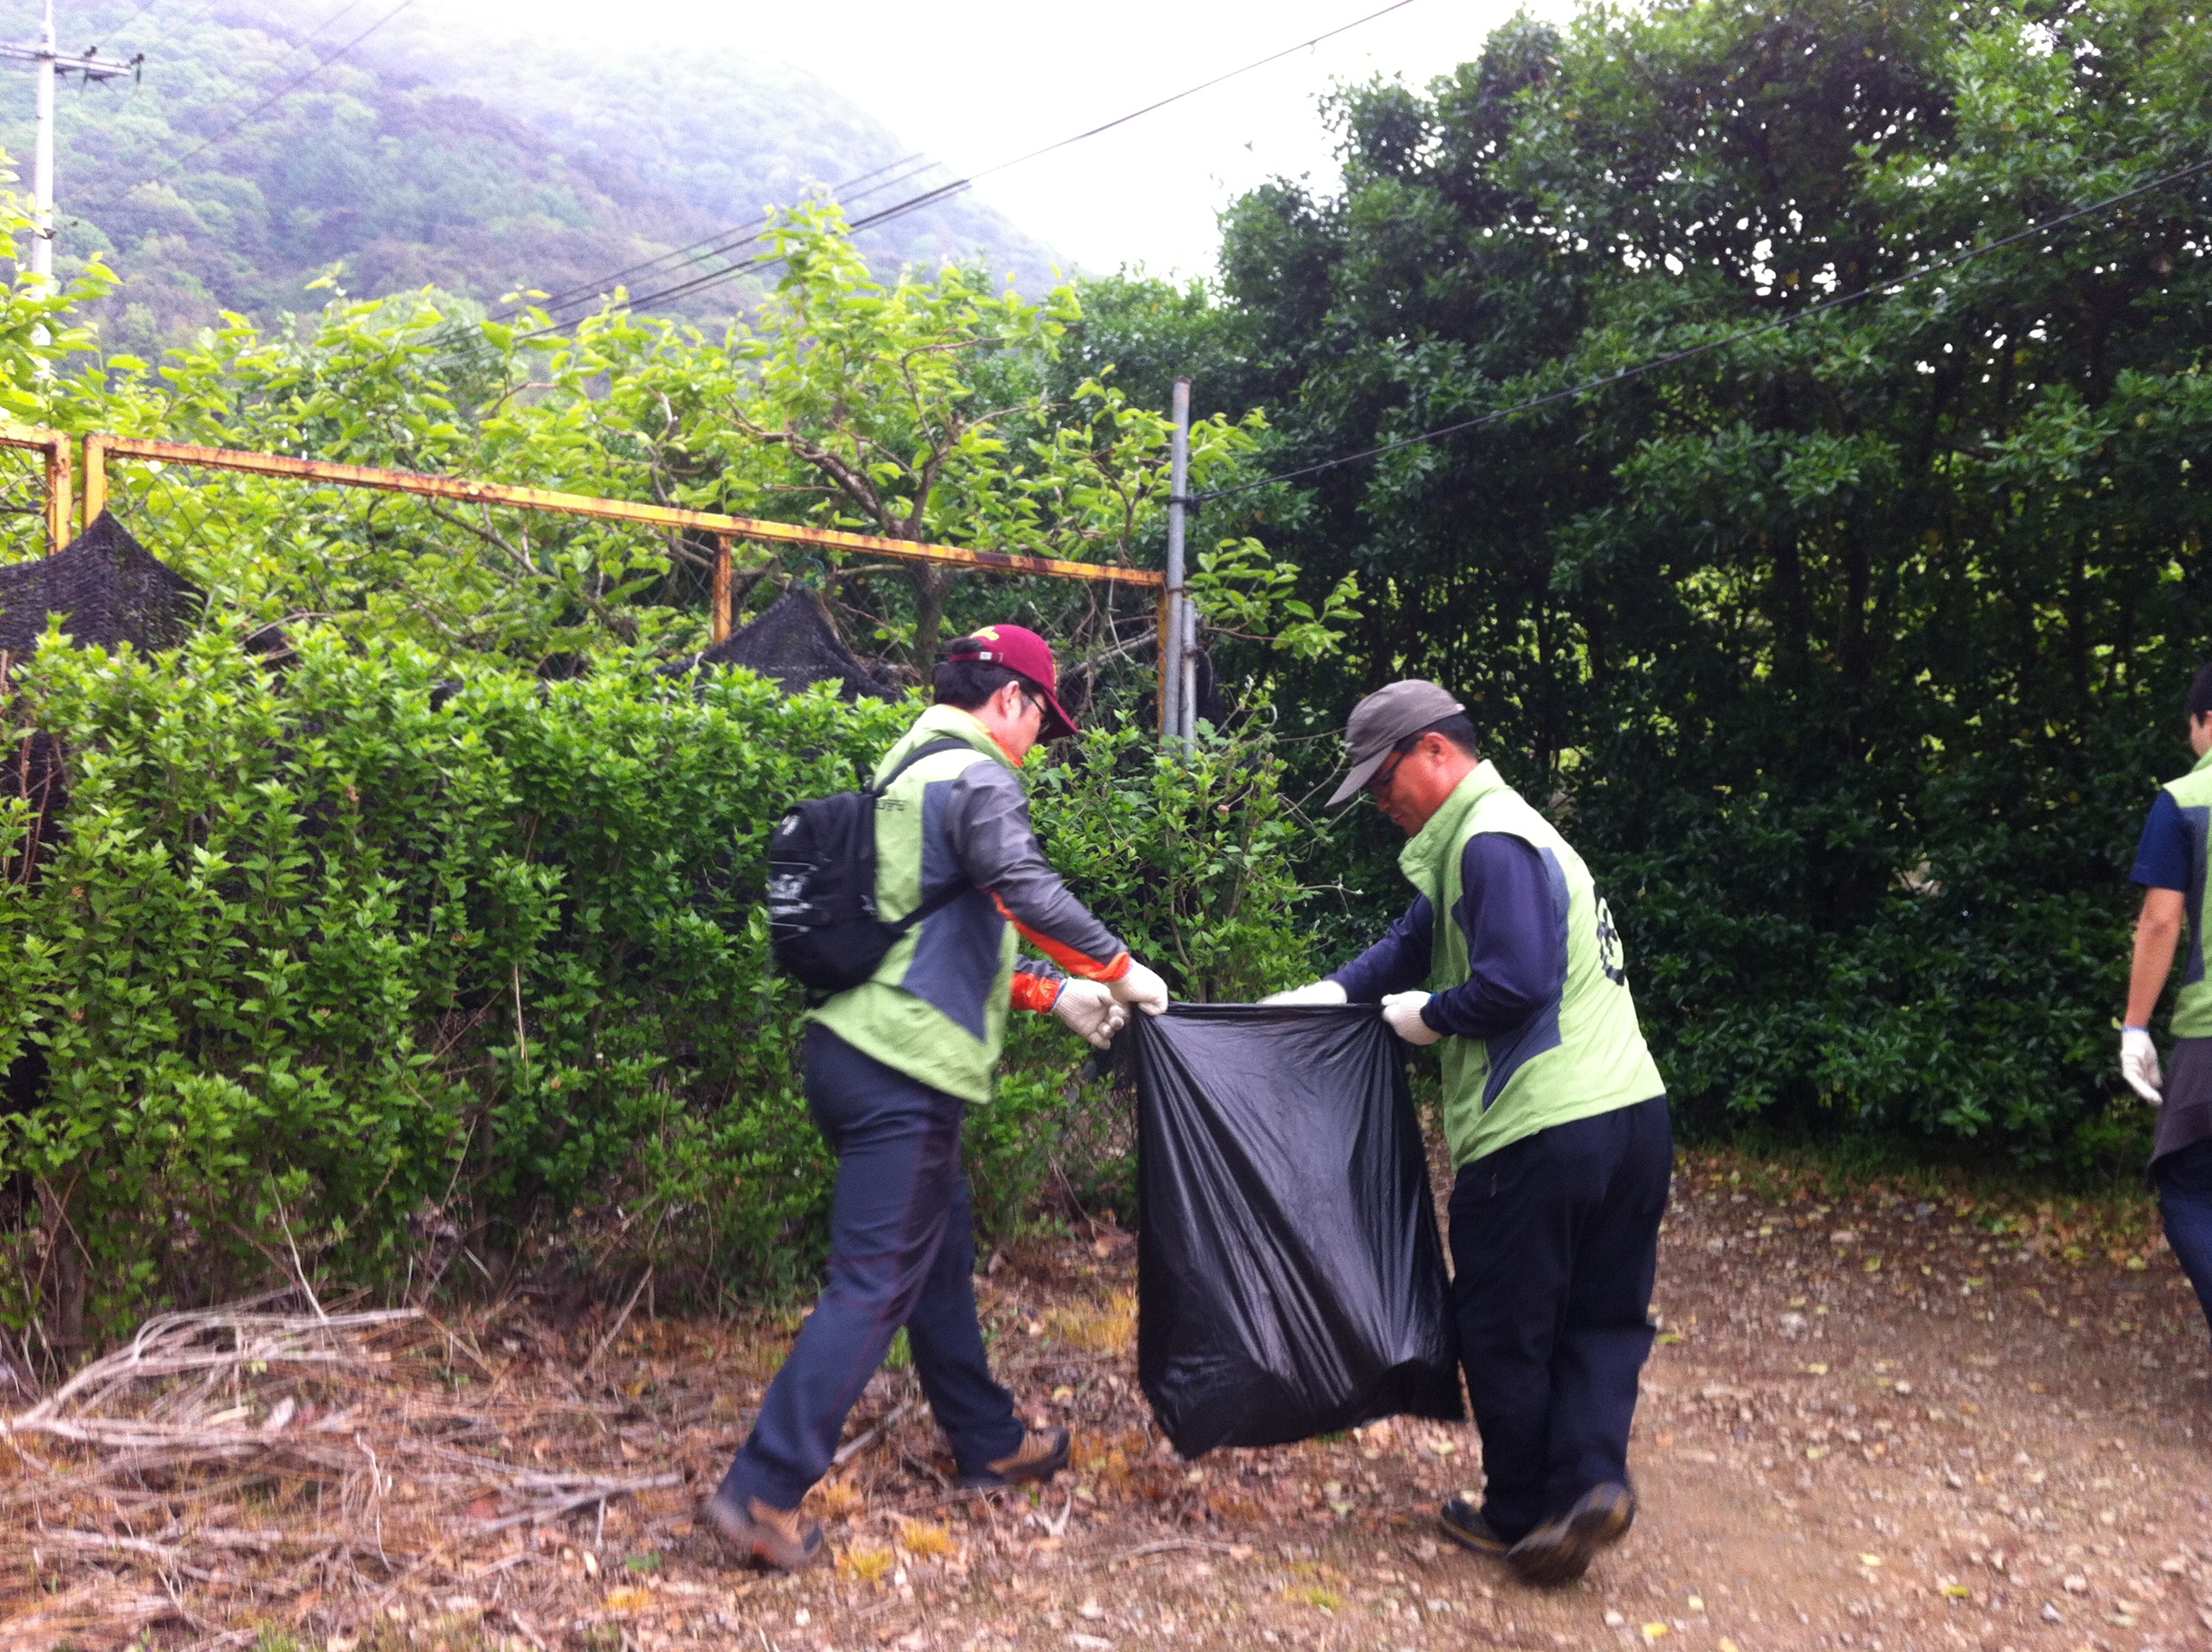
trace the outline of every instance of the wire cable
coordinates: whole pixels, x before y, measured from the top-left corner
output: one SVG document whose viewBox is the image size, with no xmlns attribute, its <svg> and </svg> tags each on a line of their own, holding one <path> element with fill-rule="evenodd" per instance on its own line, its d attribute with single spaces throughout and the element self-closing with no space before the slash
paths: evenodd
<svg viewBox="0 0 2212 1652">
<path fill-rule="evenodd" d="M 91 50 L 96 52 L 117 34 L 126 29 L 155 5 L 161 3 L 161 0 L 141 0 L 140 3 L 118 24 L 103 32 L 101 41 Z"/>
<path fill-rule="evenodd" d="M 398 3 L 359 33 L 322 58 L 313 65 L 194 149 L 173 160 L 131 187 L 135 189 L 162 177 L 236 133 L 240 128 L 291 93 L 307 80 L 354 49 L 414 4 L 416 0 L 398 0 Z M 316 33 L 360 3 L 360 0 L 348 0 L 348 3 L 315 30 Z"/>
<path fill-rule="evenodd" d="M 762 255 L 720 270 L 712 271 L 674 287 L 647 295 L 626 307 L 633 313 L 687 295 L 691 291 L 781 262 L 781 253 Z M 848 222 L 847 230 L 851 234 L 874 228 L 923 208 L 965 188 L 965 180 L 958 180 Z M 561 333 L 575 322 L 558 322 L 515 337 L 514 342 L 520 344 Z"/>
<path fill-rule="evenodd" d="M 1415 0 L 1393 0 L 1391 3 L 1296 44 L 1224 73 L 1094 127 L 970 174 L 963 182 L 970 184 L 1106 132 L 1247 74 L 1409 6 Z"/>
<path fill-rule="evenodd" d="M 361 0 L 347 0 L 340 8 L 295 41 L 276 57 L 271 66 L 271 72 L 286 62 L 334 23 L 356 9 L 361 3 Z M 151 44 L 138 54 L 142 58 L 150 55 L 158 51 L 161 46 L 186 28 L 204 21 L 213 13 L 221 0 L 208 0 L 199 9 L 183 18 L 166 25 Z M 227 137 L 258 110 L 250 112 L 206 143 L 201 145 L 179 160 L 172 162 L 128 185 L 125 192 L 140 187 L 161 177 L 172 167 L 181 163 L 181 160 L 191 158 L 211 143 Z M 159 4 L 159 0 L 146 0 L 122 27 L 127 27 L 129 21 L 149 9 L 153 4 Z M 84 227 L 88 221 L 81 216 L 71 216 L 67 222 L 73 227 Z M 334 58 L 358 41 L 350 43 L 338 53 L 333 54 Z M 111 39 L 116 31 L 108 31 Z"/>
<path fill-rule="evenodd" d="M 727 226 L 685 246 L 672 249 L 591 282 L 567 288 L 540 301 L 539 308 L 565 307 L 566 301 L 581 294 L 593 296 L 625 276 L 672 261 L 692 262 L 713 254 L 726 236 L 746 234 L 748 226 Z M 923 159 L 922 152 L 916 152 L 831 187 L 833 194 L 842 194 L 845 190 Z M 766 216 L 750 222 L 750 233 L 755 235 L 771 221 Z"/>
<path fill-rule="evenodd" d="M 727 227 L 682 247 L 675 248 L 595 280 L 565 288 L 540 301 L 537 307 L 549 312 L 592 301 L 626 276 L 661 265 L 679 268 L 759 240 L 774 219 L 765 216 L 745 225 Z M 845 205 L 907 180 L 939 163 L 927 161 L 923 153 L 917 152 L 830 187 L 831 196 Z M 850 194 L 856 185 L 876 179 L 887 172 L 899 174 Z M 517 307 L 497 319 L 508 319 L 527 307 Z"/>
<path fill-rule="evenodd" d="M 1101 135 L 1410 6 L 1416 0 L 1393 0 L 1378 9 L 1097 125 L 983 168 L 848 227 L 852 231 L 887 222 L 967 190 L 979 181 Z M 712 272 L 632 302 L 633 311 L 678 298 L 776 261 L 751 259 L 723 270 Z M 563 323 L 523 337 L 537 337 L 573 324 Z M 592 283 L 604 288 L 607 282 Z"/>
<path fill-rule="evenodd" d="M 781 254 L 758 256 L 723 270 L 710 271 L 632 301 L 629 307 L 635 312 L 672 301 L 721 282 L 780 261 Z M 970 180 L 956 179 L 858 219 L 848 220 L 848 231 L 853 234 L 879 226 L 967 191 Z"/>
<path fill-rule="evenodd" d="M 2212 170 L 2212 159 L 2204 160 L 2102 199 L 2039 222 L 2013 234 L 1847 294 L 1832 295 L 1791 313 L 1699 344 L 1668 353 L 1585 382 L 1461 422 L 1249 482 L 1194 495 L 1194 504 L 1224 498 L 1329 471 L 1495 423 L 1552 404 L 1568 400 L 1786 328 L 1819 314 L 1880 295 L 1892 294 L 1915 282 L 2118 206 Z"/>
<path fill-rule="evenodd" d="M 221 0 L 209 0 L 195 11 L 180 19 L 164 25 L 144 50 L 149 57 L 185 30 L 207 20 L 216 9 Z"/>
</svg>

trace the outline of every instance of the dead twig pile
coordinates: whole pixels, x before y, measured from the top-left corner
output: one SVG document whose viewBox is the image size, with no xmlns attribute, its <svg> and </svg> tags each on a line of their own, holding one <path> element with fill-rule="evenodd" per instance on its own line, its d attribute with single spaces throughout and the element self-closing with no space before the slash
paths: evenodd
<svg viewBox="0 0 2212 1652">
<path fill-rule="evenodd" d="M 167 1620 L 208 1636 L 257 1615 L 343 1627 L 375 1613 L 401 1587 L 463 1586 L 513 1566 L 514 1556 L 471 1562 L 465 1551 L 519 1528 L 683 1482 L 681 1472 L 621 1473 L 627 1452 L 606 1467 L 568 1468 L 544 1461 L 547 1425 L 580 1449 L 592 1442 L 589 1404 L 515 1394 L 465 1339 L 416 1310 L 299 1315 L 217 1309 L 156 1317 L 126 1345 L 88 1365 L 41 1401 L 0 1422 L 0 1546 L 28 1559 L 31 1576 L 0 1579 L 0 1652 L 58 1644 L 118 1645 L 150 1624 Z M 540 1433 L 528 1465 L 509 1460 L 515 1430 Z"/>
</svg>

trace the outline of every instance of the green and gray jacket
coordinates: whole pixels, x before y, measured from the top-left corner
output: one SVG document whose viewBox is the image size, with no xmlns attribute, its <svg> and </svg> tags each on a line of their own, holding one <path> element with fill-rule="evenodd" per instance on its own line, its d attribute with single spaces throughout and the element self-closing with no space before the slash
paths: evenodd
<svg viewBox="0 0 2212 1652">
<path fill-rule="evenodd" d="M 2185 957 L 2183 979 L 2169 1026 L 2174 1038 L 2212 1037 L 2212 983 L 2206 980 L 2205 957 L 2208 825 L 2212 825 L 2212 753 L 2199 760 L 2189 774 L 2168 783 L 2162 788 L 2178 805 L 2191 841 L 2191 884 L 2186 896 L 2187 948 Z"/>
<path fill-rule="evenodd" d="M 891 949 L 870 980 L 829 999 L 810 1016 L 862 1052 L 921 1083 L 972 1102 L 987 1101 L 1003 1042 L 1017 972 L 1018 927 L 1053 963 L 1025 963 L 1021 975 L 1055 978 L 1059 971 L 1111 981 L 1128 967 L 1125 948 L 1067 890 L 1037 843 L 1017 766 L 979 720 L 957 707 L 930 707 L 878 765 L 878 782 L 911 750 L 950 737 L 968 748 L 936 752 L 908 768 L 877 805 L 878 904 L 882 917 L 895 921 L 954 884 L 968 890 L 926 919 Z"/>
<path fill-rule="evenodd" d="M 1400 866 L 1419 893 L 1413 906 L 1380 943 L 1335 975 L 1355 1002 L 1425 986 L 1433 994 L 1423 1018 L 1442 1033 L 1445 1132 L 1455 1165 L 1462 1167 L 1536 1132 L 1660 1096 L 1664 1084 L 1639 1032 L 1619 934 L 1583 860 L 1557 832 L 1485 762 L 1470 773 L 1401 854 Z"/>
</svg>

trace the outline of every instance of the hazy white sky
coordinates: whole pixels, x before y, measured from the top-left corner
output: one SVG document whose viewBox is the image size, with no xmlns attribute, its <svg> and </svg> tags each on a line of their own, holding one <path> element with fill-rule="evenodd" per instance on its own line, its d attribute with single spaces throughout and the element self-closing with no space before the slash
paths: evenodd
<svg viewBox="0 0 2212 1652">
<path fill-rule="evenodd" d="M 776 56 L 810 71 L 873 112 L 917 150 L 927 150 L 963 175 L 1091 126 L 1377 9 L 1387 0 L 1109 0 L 1049 7 L 1024 0 L 974 0 L 941 9 L 899 0 L 765 4 L 757 0 L 633 0 L 616 9 L 598 0 L 440 0 L 503 24 L 524 21 L 535 32 L 592 39 L 618 26 L 625 41 L 675 53 L 745 52 Z M 1334 177 L 1331 141 L 1315 106 L 1333 82 L 1394 74 L 1417 86 L 1478 53 L 1487 32 L 1521 9 L 1515 0 L 1414 0 L 1397 11 L 1106 135 L 1000 174 L 979 185 L 977 193 L 1066 257 L 1093 270 L 1141 263 L 1158 273 L 1211 271 L 1218 209 L 1241 191 L 1276 174 Z M 1563 19 L 1570 9 L 1559 0 L 1527 0 L 1531 13 Z"/>
</svg>

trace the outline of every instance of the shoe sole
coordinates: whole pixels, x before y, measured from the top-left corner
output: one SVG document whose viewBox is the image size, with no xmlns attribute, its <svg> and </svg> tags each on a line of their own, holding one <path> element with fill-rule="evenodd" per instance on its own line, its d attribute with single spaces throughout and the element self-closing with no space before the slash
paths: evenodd
<svg viewBox="0 0 2212 1652">
<path fill-rule="evenodd" d="M 1021 1471 L 1002 1474 L 994 1471 L 961 1476 L 956 1481 L 956 1488 L 963 1491 L 982 1491 L 1008 1489 L 1017 1485 L 1047 1482 L 1068 1467 L 1072 1455 L 1072 1437 L 1062 1442 L 1060 1449 L 1053 1458 Z"/>
<path fill-rule="evenodd" d="M 1439 1515 L 1438 1523 L 1447 1538 L 1472 1552 L 1491 1558 L 1502 1558 L 1508 1554 L 1511 1546 L 1497 1539 L 1484 1540 L 1454 1525 L 1449 1520 Z"/>
<path fill-rule="evenodd" d="M 729 1552 L 743 1562 L 790 1574 L 805 1570 L 821 1558 L 824 1548 L 818 1528 L 812 1534 L 813 1542 L 796 1546 L 742 1515 L 729 1513 L 726 1520 L 712 1509 L 702 1511 L 704 1521 Z"/>
<path fill-rule="evenodd" d="M 754 1564 L 769 1570 L 793 1574 L 807 1569 L 820 1557 L 820 1544 L 793 1554 L 778 1541 L 757 1539 L 752 1542 L 748 1558 Z"/>
<path fill-rule="evenodd" d="M 1012 1489 L 1021 1485 L 1047 1483 L 1068 1466 L 1064 1459 L 1050 1467 L 1009 1475 L 994 1473 L 958 1477 L 955 1482 L 956 1489 L 963 1491 L 987 1491 Z"/>
<path fill-rule="evenodd" d="M 1634 1522 L 1633 1496 L 1624 1495 L 1621 1498 L 1589 1506 L 1579 1503 L 1560 1523 L 1557 1540 L 1521 1557 L 1518 1545 L 1508 1555 L 1509 1562 L 1525 1581 L 1540 1587 L 1558 1588 L 1579 1580 L 1599 1550 L 1619 1541 Z"/>
</svg>

